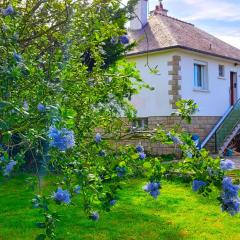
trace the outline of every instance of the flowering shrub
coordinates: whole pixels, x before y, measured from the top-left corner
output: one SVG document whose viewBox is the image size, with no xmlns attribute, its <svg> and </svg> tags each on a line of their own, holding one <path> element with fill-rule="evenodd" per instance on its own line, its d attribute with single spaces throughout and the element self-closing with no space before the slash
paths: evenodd
<svg viewBox="0 0 240 240">
<path fill-rule="evenodd" d="M 54 127 L 50 127 L 48 136 L 51 140 L 50 142 L 50 146 L 53 147 L 57 148 L 62 151 L 66 151 L 68 149 L 73 148 L 75 144 L 74 135 L 73 131 L 70 131 L 65 128 L 58 130 L 58 129 Z"/>
<path fill-rule="evenodd" d="M 144 188 L 144 191 L 148 192 L 152 197 L 156 199 L 160 193 L 160 190 L 161 186 L 159 182 L 152 182 L 148 183 Z"/>
<path fill-rule="evenodd" d="M 64 203 L 69 204 L 71 202 L 70 193 L 66 190 L 62 190 L 62 188 L 58 188 L 56 192 L 55 192 L 53 196 L 54 200 L 58 203 Z"/>
<path fill-rule="evenodd" d="M 135 116 L 135 111 L 128 100 L 143 87 L 150 87 L 143 84 L 135 65 L 124 60 L 125 53 L 136 44 L 131 43 L 126 35 L 125 25 L 129 18 L 129 11 L 136 1 L 132 0 L 127 7 L 121 9 L 119 1 L 41 1 L 31 0 L 29 1 L 13 1 L 12 5 L 0 4 L 2 10 L 0 14 L 0 55 L 0 109 L 1 113 L 0 126 L 0 164 L 3 175 L 10 176 L 13 171 L 23 164 L 33 163 L 36 172 L 42 176 L 38 178 L 38 188 L 32 201 L 33 207 L 39 209 L 45 220 L 37 225 L 46 230 L 37 239 L 55 238 L 54 229 L 59 218 L 58 214 L 50 208 L 50 202 L 56 202 L 61 207 L 74 201 L 75 195 L 81 195 L 83 202 L 82 206 L 87 216 L 94 221 L 99 220 L 101 210 L 110 211 L 117 200 L 117 190 L 121 189 L 123 181 L 128 177 L 145 176 L 149 182 L 143 189 L 156 199 L 160 193 L 161 180 L 166 171 L 159 158 L 148 158 L 142 146 L 132 147 L 119 147 L 117 142 L 121 137 L 120 129 L 122 123 L 120 116 L 127 116 L 131 121 Z M 203 180 L 207 185 L 197 189 L 201 194 L 209 193 L 211 185 L 222 187 L 223 171 L 220 167 L 220 159 L 212 159 L 206 151 L 197 149 L 189 134 L 172 129 L 169 133 L 158 129 L 154 140 L 180 145 L 186 161 L 177 169 L 182 172 L 190 172 L 193 180 Z M 50 171 L 57 173 L 63 178 L 53 185 L 59 188 L 53 193 L 41 194 L 45 174 Z M 190 100 L 179 103 L 180 110 L 177 114 L 187 121 L 191 120 L 190 116 L 196 109 L 196 105 Z M 237 210 L 236 205 L 230 206 L 229 200 L 237 202 L 236 194 L 228 199 L 226 193 L 226 187 L 222 196 L 223 209 L 231 213 L 233 209 Z M 97 129 L 101 129 L 102 134 L 96 133 Z M 108 143 L 107 138 L 111 138 L 112 144 Z"/>
<path fill-rule="evenodd" d="M 234 169 L 235 165 L 233 161 L 229 160 L 222 160 L 220 164 L 222 170 L 227 171 L 225 170 L 230 170 Z"/>
<path fill-rule="evenodd" d="M 199 180 L 195 180 L 194 179 L 193 184 L 192 188 L 194 192 L 195 190 L 195 192 L 200 191 L 198 190 L 206 186 L 208 184 L 206 182 Z"/>
</svg>

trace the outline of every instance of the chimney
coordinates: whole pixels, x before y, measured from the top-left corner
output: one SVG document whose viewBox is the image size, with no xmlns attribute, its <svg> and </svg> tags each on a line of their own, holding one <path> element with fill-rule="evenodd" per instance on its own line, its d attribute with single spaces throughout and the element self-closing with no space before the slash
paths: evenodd
<svg viewBox="0 0 240 240">
<path fill-rule="evenodd" d="M 154 11 L 153 12 L 154 15 L 158 15 L 158 14 L 162 15 L 167 16 L 168 10 L 164 9 L 162 2 L 162 0 L 159 0 L 159 5 L 156 5 L 156 7 Z"/>
<path fill-rule="evenodd" d="M 130 22 L 130 29 L 133 30 L 140 30 L 147 24 L 148 20 L 148 0 L 139 0 L 136 6 L 135 6 L 133 19 Z M 137 18 L 136 16 L 137 14 Z"/>
</svg>

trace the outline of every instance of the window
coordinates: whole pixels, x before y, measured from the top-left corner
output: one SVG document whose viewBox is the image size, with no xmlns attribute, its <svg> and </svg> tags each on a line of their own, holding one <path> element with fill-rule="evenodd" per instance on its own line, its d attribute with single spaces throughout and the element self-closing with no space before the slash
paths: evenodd
<svg viewBox="0 0 240 240">
<path fill-rule="evenodd" d="M 207 64 L 203 62 L 196 62 L 198 63 L 194 63 L 194 88 L 197 89 L 202 90 L 206 90 L 208 89 L 207 74 Z"/>
<path fill-rule="evenodd" d="M 225 69 L 224 65 L 219 65 L 218 72 L 219 70 L 219 77 L 224 78 L 225 76 Z"/>
<path fill-rule="evenodd" d="M 144 130 L 148 128 L 148 118 L 139 118 L 137 119 L 132 123 L 132 127 L 133 129 Z"/>
</svg>

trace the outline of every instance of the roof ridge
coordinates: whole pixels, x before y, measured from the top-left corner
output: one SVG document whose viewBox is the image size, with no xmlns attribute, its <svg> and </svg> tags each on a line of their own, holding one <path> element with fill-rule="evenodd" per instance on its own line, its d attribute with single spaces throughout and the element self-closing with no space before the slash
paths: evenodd
<svg viewBox="0 0 240 240">
<path fill-rule="evenodd" d="M 152 15 L 149 17 L 154 16 L 158 16 L 158 15 L 168 18 L 172 19 L 176 21 L 190 25 L 195 27 L 195 25 L 191 23 L 181 20 L 177 18 L 175 18 L 171 16 L 166 15 L 159 13 L 156 15 Z"/>
</svg>

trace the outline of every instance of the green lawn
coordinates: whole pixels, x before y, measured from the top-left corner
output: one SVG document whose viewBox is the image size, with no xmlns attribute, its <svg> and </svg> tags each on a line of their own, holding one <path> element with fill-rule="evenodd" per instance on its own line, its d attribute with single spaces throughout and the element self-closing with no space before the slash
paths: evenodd
<svg viewBox="0 0 240 240">
<path fill-rule="evenodd" d="M 222 213 L 217 202 L 213 197 L 207 199 L 192 192 L 190 187 L 181 183 L 174 183 L 164 182 L 160 197 L 156 200 L 147 195 L 142 189 L 144 182 L 143 180 L 132 180 L 120 194 L 120 201 L 115 205 L 110 213 L 102 213 L 99 222 L 93 222 L 87 219 L 80 208 L 73 206 L 60 206 L 59 211 L 62 215 L 62 220 L 58 227 L 57 232 L 58 236 L 68 240 L 82 239 L 107 240 L 113 239 L 130 240 L 138 240 L 193 239 L 240 240 L 240 216 L 232 217 Z M 26 178 L 22 176 L 5 183 L 0 182 L 0 240 L 15 240 L 19 239 L 28 240 L 32 240 L 40 231 L 35 227 L 34 222 L 40 221 L 38 210 L 30 209 L 30 200 L 32 197 L 32 192 L 26 189 L 24 178 Z"/>
</svg>

